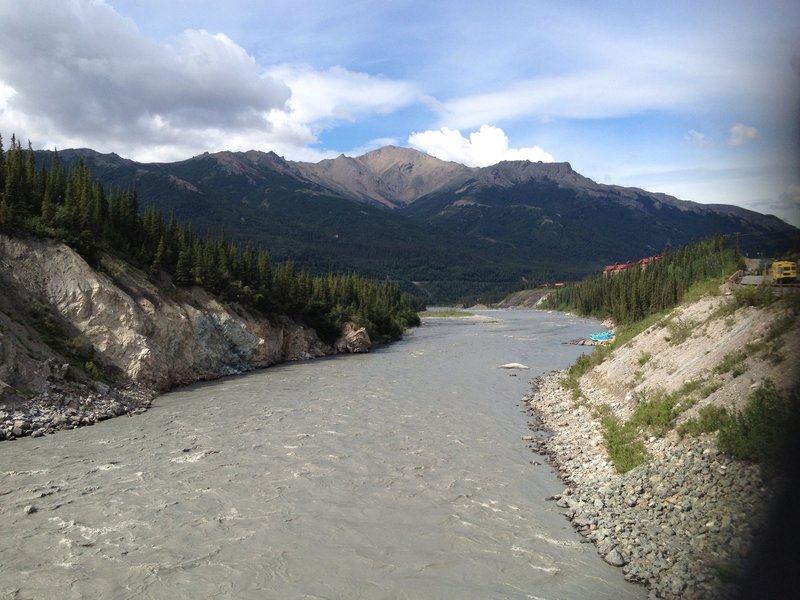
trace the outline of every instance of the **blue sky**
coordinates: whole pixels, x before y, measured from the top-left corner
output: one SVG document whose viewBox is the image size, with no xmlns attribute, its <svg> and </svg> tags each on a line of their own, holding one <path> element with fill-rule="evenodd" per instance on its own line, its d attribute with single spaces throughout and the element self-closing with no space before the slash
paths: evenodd
<svg viewBox="0 0 800 600">
<path fill-rule="evenodd" d="M 340 154 L 357 155 L 386 144 L 414 147 L 444 159 L 480 166 L 516 159 L 569 161 L 577 171 L 599 182 L 638 187 L 704 203 L 732 203 L 800 223 L 800 3 L 793 0 L 722 0 L 658 3 L 635 1 L 377 1 L 133 0 L 0 0 L 0 130 L 7 142 L 12 133 L 43 148 L 89 147 L 143 161 L 173 161 L 216 150 L 272 150 L 289 159 L 314 161 Z"/>
</svg>

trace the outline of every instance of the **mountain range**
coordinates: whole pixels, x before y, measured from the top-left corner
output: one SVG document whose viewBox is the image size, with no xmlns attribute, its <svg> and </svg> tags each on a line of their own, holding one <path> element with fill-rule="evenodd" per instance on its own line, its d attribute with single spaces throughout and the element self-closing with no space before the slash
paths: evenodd
<svg viewBox="0 0 800 600">
<path fill-rule="evenodd" d="M 746 252 L 775 256 L 799 245 L 800 230 L 777 218 L 730 205 L 696 203 L 638 189 L 596 183 L 573 170 L 569 163 L 510 161 L 480 168 L 440 160 L 413 149 L 388 146 L 357 157 L 340 156 L 315 163 L 288 161 L 269 151 L 205 153 L 187 160 L 170 163 L 143 163 L 87 149 L 62 150 L 57 153 L 65 164 L 84 159 L 93 176 L 109 188 L 136 188 L 141 208 L 152 204 L 164 212 L 192 222 L 196 232 L 222 233 L 229 239 L 267 248 L 275 260 L 291 259 L 311 272 L 354 271 L 370 277 L 395 279 L 434 302 L 486 299 L 521 285 L 558 279 L 573 279 L 601 269 L 604 264 L 642 258 L 716 233 L 728 236 Z M 52 151 L 36 151 L 39 164 L 48 165 Z"/>
</svg>

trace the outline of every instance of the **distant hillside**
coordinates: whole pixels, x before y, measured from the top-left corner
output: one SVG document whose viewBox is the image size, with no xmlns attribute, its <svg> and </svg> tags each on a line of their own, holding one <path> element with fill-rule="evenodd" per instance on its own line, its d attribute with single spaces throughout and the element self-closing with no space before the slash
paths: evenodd
<svg viewBox="0 0 800 600">
<path fill-rule="evenodd" d="M 155 206 L 193 223 L 197 232 L 224 230 L 227 239 L 265 246 L 276 260 L 294 259 L 299 265 L 315 272 L 352 270 L 371 277 L 396 279 L 435 302 L 490 300 L 525 282 L 580 278 L 608 263 L 638 258 L 718 233 L 737 239 L 743 251 L 779 254 L 798 243 L 800 231 L 775 217 L 725 205 L 703 205 L 637 189 L 599 184 L 575 172 L 568 163 L 504 162 L 482 169 L 439 160 L 409 148 L 385 147 L 356 158 L 344 157 L 313 163 L 289 162 L 274 154 L 254 151 L 209 153 L 175 163 L 137 163 L 112 154 L 100 154 L 90 150 L 59 150 L 62 161 L 85 160 L 94 177 L 110 187 L 136 187 L 140 207 Z M 41 165 L 49 165 L 51 152 L 36 152 Z"/>
</svg>

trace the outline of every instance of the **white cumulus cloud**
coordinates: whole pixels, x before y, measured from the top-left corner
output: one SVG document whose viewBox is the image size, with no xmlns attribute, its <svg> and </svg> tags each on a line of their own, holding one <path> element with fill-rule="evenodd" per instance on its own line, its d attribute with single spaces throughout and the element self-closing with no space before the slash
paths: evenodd
<svg viewBox="0 0 800 600">
<path fill-rule="evenodd" d="M 443 127 L 439 129 L 412 133 L 408 139 L 410 145 L 439 159 L 457 162 L 470 166 L 488 166 L 502 161 L 519 160 L 554 162 L 554 157 L 539 146 L 523 148 L 509 148 L 509 138 L 501 128 L 483 124 L 478 131 L 471 132 L 468 138 L 463 136 L 459 130 Z"/>
<path fill-rule="evenodd" d="M 740 123 L 737 123 L 730 128 L 730 135 L 727 144 L 736 146 L 745 144 L 757 138 L 759 134 L 757 128 Z"/>
</svg>

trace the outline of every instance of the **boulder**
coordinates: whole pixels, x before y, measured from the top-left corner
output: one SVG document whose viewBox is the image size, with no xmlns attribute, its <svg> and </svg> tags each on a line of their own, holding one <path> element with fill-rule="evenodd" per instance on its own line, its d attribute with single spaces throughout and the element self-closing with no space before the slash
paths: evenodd
<svg viewBox="0 0 800 600">
<path fill-rule="evenodd" d="M 351 322 L 346 322 L 342 328 L 341 337 L 336 341 L 335 346 L 336 350 L 340 352 L 361 353 L 368 352 L 372 345 L 372 342 L 365 327 L 357 328 L 355 324 Z"/>
<path fill-rule="evenodd" d="M 603 558 L 608 564 L 619 567 L 624 566 L 627 562 L 621 553 L 616 547 L 603 556 Z"/>
</svg>

